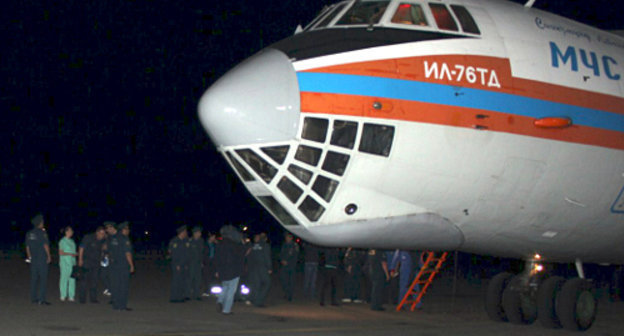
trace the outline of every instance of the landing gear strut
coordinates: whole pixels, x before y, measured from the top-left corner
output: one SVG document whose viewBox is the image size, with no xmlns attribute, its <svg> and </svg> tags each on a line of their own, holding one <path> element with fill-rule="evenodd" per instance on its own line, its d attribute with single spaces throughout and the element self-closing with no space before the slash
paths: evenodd
<svg viewBox="0 0 624 336">
<path fill-rule="evenodd" d="M 538 258 L 528 261 L 524 272 L 515 276 L 506 272 L 496 275 L 489 284 L 486 296 L 486 311 L 490 319 L 499 322 L 509 322 L 515 324 L 531 324 L 538 318 L 543 327 L 550 328 L 564 328 L 570 330 L 586 330 L 590 328 L 596 318 L 597 302 L 592 290 L 592 283 L 585 279 L 580 260 L 576 263 L 578 273 L 580 277 L 568 280 L 555 276 L 546 278 L 540 273 L 542 269 Z"/>
</svg>

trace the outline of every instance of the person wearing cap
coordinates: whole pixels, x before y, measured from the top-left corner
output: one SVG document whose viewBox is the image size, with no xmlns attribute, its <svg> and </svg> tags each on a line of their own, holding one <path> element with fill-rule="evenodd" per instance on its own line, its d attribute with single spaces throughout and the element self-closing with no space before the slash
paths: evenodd
<svg viewBox="0 0 624 336">
<path fill-rule="evenodd" d="M 130 274 L 134 272 L 134 265 L 132 257 L 132 246 L 129 239 L 129 233 L 130 231 L 128 222 L 123 222 L 117 226 L 117 234 L 112 236 L 107 247 L 110 254 L 110 268 L 112 296 L 112 304 L 114 310 L 123 311 L 130 311 L 131 309 L 127 307 Z"/>
<path fill-rule="evenodd" d="M 110 275 L 111 271 L 110 264 L 110 255 L 108 247 L 113 236 L 117 235 L 116 223 L 111 221 L 104 221 L 103 225 L 105 229 L 106 235 L 103 248 L 103 258 L 102 260 L 106 262 L 101 265 L 101 276 L 105 289 L 102 293 L 107 296 L 111 296 L 111 279 Z"/>
<path fill-rule="evenodd" d="M 281 265 L 280 276 L 285 297 L 287 301 L 292 302 L 295 283 L 295 274 L 299 251 L 299 246 L 293 240 L 293 236 L 287 232 L 280 253 L 280 261 Z"/>
<path fill-rule="evenodd" d="M 221 228 L 220 233 L 224 240 L 217 246 L 215 258 L 217 270 L 215 275 L 221 282 L 222 291 L 217 300 L 217 310 L 223 314 L 230 315 L 235 295 L 238 289 L 239 281 L 243 271 L 244 259 L 244 253 L 243 238 L 240 232 L 234 226 L 228 225 Z"/>
<path fill-rule="evenodd" d="M 170 240 L 168 250 L 169 255 L 171 259 L 172 274 L 170 298 L 170 302 L 175 303 L 180 303 L 185 301 L 187 288 L 185 278 L 186 268 L 188 264 L 189 255 L 188 250 L 189 243 L 186 224 L 177 228 L 176 231 L 177 235 Z"/>
<path fill-rule="evenodd" d="M 49 305 L 50 303 L 46 301 L 46 294 L 48 270 L 51 259 L 48 236 L 45 230 L 44 223 L 44 217 L 40 214 L 38 214 L 30 220 L 34 228 L 27 232 L 25 242 L 27 257 L 30 262 L 31 279 L 30 284 L 30 297 L 32 303 L 43 305 Z"/>
<path fill-rule="evenodd" d="M 58 246 L 59 250 L 59 259 L 60 277 L 59 281 L 60 295 L 60 300 L 63 301 L 67 300 L 71 302 L 75 302 L 75 288 L 76 280 L 70 276 L 72 275 L 73 268 L 76 264 L 76 257 L 78 256 L 75 242 L 72 238 L 74 233 L 72 226 L 67 226 L 63 229 L 64 237 L 59 242 Z"/>
<path fill-rule="evenodd" d="M 204 240 L 202 237 L 202 228 L 196 225 L 192 230 L 192 236 L 189 240 L 189 272 L 188 270 L 189 290 L 188 297 L 195 300 L 201 300 L 202 269 L 202 265 L 204 250 Z"/>
<path fill-rule="evenodd" d="M 78 294 L 80 303 L 86 303 L 88 293 L 91 303 L 98 303 L 97 296 L 98 277 L 101 263 L 106 235 L 105 228 L 101 226 L 96 229 L 96 232 L 85 235 L 79 246 L 79 251 L 78 266 L 85 268 L 85 275 L 83 279 L 78 282 Z"/>
</svg>

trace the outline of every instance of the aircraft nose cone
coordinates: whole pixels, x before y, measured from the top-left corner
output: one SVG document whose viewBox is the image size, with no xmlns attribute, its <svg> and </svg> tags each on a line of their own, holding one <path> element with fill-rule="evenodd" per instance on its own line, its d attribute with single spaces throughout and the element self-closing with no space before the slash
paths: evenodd
<svg viewBox="0 0 624 336">
<path fill-rule="evenodd" d="M 285 54 L 275 49 L 267 49 L 262 52 L 251 57 L 227 73 L 216 82 L 203 94 L 198 106 L 200 121 L 217 147 L 282 141 L 293 139 L 296 135 L 298 127 L 300 107 L 299 90 L 296 74 L 291 62 Z"/>
</svg>

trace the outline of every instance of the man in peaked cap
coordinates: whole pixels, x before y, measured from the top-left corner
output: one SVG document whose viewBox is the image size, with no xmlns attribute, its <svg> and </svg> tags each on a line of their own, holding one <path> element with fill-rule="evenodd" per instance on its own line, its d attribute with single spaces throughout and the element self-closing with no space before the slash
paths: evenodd
<svg viewBox="0 0 624 336">
<path fill-rule="evenodd" d="M 187 225 L 182 225 L 176 229 L 177 235 L 170 241 L 168 251 L 171 259 L 172 275 L 170 302 L 175 303 L 180 303 L 185 301 L 188 286 L 187 285 L 186 276 L 189 257 L 189 250 L 190 244 L 188 240 Z"/>
<path fill-rule="evenodd" d="M 110 260 L 113 309 L 120 311 L 130 311 L 131 309 L 127 307 L 130 274 L 134 272 L 134 265 L 132 257 L 132 246 L 129 239 L 129 222 L 122 222 L 117 227 L 118 232 L 110 240 L 110 246 L 108 246 L 110 256 Z"/>
<path fill-rule="evenodd" d="M 202 264 L 204 252 L 204 240 L 202 237 L 202 228 L 198 226 L 195 226 L 192 231 L 192 236 L 189 240 L 189 270 L 188 274 L 189 284 L 189 290 L 188 297 L 197 300 L 201 300 L 202 268 Z"/>
<path fill-rule="evenodd" d="M 106 233 L 106 237 L 104 242 L 103 251 L 103 262 L 101 265 L 101 270 L 100 275 L 105 288 L 103 295 L 111 296 L 111 274 L 110 261 L 110 253 L 109 249 L 111 238 L 117 234 L 116 223 L 111 221 L 105 221 L 103 224 Z"/>
<path fill-rule="evenodd" d="M 44 219 L 41 214 L 37 214 L 30 220 L 34 228 L 27 232 L 25 241 L 27 257 L 30 261 L 31 277 L 30 290 L 31 302 L 42 305 L 49 305 L 50 303 L 46 301 L 46 294 L 48 270 L 48 266 L 51 261 L 51 256 L 49 246 L 49 239 L 44 227 Z"/>
</svg>

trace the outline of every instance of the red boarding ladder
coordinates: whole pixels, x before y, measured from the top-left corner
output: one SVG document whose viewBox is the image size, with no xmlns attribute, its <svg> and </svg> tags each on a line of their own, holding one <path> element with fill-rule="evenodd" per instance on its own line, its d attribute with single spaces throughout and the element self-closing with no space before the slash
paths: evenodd
<svg viewBox="0 0 624 336">
<path fill-rule="evenodd" d="M 438 257 L 436 257 L 436 253 L 431 251 L 426 251 L 421 254 L 421 260 L 423 260 L 423 265 L 406 293 L 404 297 L 398 305 L 395 311 L 400 311 L 404 305 L 411 305 L 409 310 L 414 311 L 417 304 L 419 303 L 438 272 L 447 258 L 448 252 L 444 252 Z M 414 289 L 418 283 L 421 287 L 420 291 L 415 291 Z"/>
</svg>

